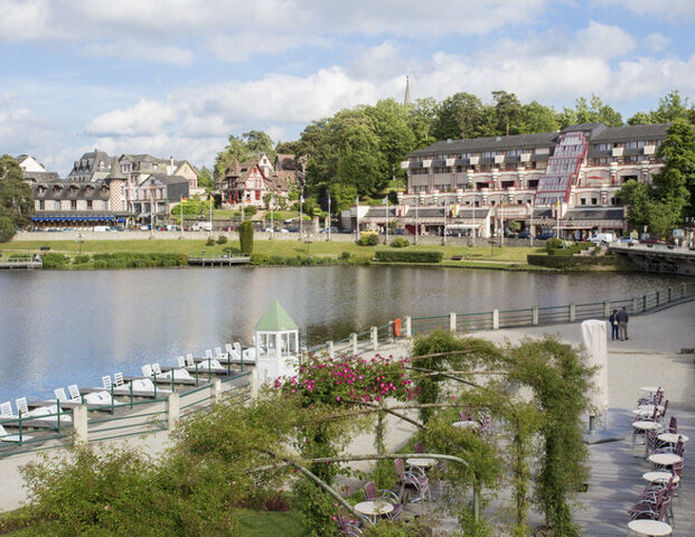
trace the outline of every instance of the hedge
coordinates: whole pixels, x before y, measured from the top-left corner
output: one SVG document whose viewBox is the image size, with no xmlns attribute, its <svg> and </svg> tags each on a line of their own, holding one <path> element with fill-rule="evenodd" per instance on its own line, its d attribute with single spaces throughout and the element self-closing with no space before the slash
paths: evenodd
<svg viewBox="0 0 695 537">
<path fill-rule="evenodd" d="M 117 253 L 97 254 L 93 254 L 94 268 L 99 269 L 143 268 L 154 267 L 161 267 L 184 266 L 188 265 L 188 260 L 185 254 L 165 253 L 140 253 L 118 252 Z"/>
<path fill-rule="evenodd" d="M 602 265 L 614 265 L 617 259 L 613 256 L 578 256 L 556 255 L 528 255 L 527 260 L 528 264 L 553 268 L 566 268 L 583 266 Z"/>
<path fill-rule="evenodd" d="M 61 269 L 65 267 L 70 261 L 69 257 L 63 254 L 49 252 L 43 255 L 43 263 L 42 267 L 45 269 Z"/>
<path fill-rule="evenodd" d="M 406 263 L 410 262 L 415 263 L 440 263 L 443 257 L 443 252 L 439 251 L 412 251 L 390 250 L 377 250 L 375 253 L 376 260 L 380 262 L 399 262 Z"/>
</svg>

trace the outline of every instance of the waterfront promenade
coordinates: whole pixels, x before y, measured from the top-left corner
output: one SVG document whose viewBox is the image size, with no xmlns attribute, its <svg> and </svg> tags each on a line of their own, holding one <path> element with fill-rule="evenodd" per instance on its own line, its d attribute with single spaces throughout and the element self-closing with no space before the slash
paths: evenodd
<svg viewBox="0 0 695 537">
<path fill-rule="evenodd" d="M 629 340 L 625 342 L 609 342 L 609 388 L 610 408 L 607 426 L 621 431 L 626 436 L 622 441 L 593 445 L 590 450 L 592 473 L 587 492 L 579 495 L 577 517 L 589 537 L 600 537 L 626 534 L 627 510 L 634 502 L 644 484 L 640 475 L 649 469 L 644 459 L 632 457 L 630 453 L 630 412 L 643 384 L 662 385 L 670 402 L 668 414 L 679 416 L 679 430 L 695 439 L 695 367 L 693 354 L 681 354 L 681 349 L 695 347 L 695 301 L 689 301 L 648 314 L 633 317 L 629 324 Z M 581 342 L 580 323 L 478 332 L 473 335 L 501 343 L 508 341 L 516 343 L 525 337 L 541 337 L 545 334 L 556 335 L 564 341 L 577 345 Z M 0 461 L 0 470 L 5 486 L 0 489 L 0 510 L 13 509 L 25 501 L 26 495 L 22 488 L 18 468 L 36 457 L 32 453 Z M 681 501 L 675 508 L 678 535 L 695 535 L 695 511 L 692 507 L 695 494 L 695 476 L 687 462 L 681 485 Z M 154 454 L 161 453 L 167 443 L 167 431 L 161 431 L 145 437 L 135 437 L 121 441 Z M 396 449 L 404 445 L 415 431 L 413 425 L 389 419 L 387 436 L 389 449 Z M 356 454 L 373 452 L 373 436 L 365 433 L 355 438 L 348 451 Z M 407 356 L 409 342 L 402 340 L 379 349 L 381 355 Z M 489 510 L 498 510 L 506 500 L 503 493 L 490 505 Z M 456 521 L 442 516 L 440 529 L 454 528 Z M 531 522 L 541 524 L 539 513 L 532 513 Z M 363 353 L 366 358 L 374 355 L 372 351 Z"/>
</svg>

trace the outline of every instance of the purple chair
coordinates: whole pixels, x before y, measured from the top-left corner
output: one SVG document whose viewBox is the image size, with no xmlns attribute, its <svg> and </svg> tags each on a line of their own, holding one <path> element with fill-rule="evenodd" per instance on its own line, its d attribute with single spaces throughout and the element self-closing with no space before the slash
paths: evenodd
<svg viewBox="0 0 695 537">
<path fill-rule="evenodd" d="M 406 489 L 413 489 L 417 495 L 410 502 L 423 501 L 423 513 L 424 511 L 424 500 L 429 496 L 430 490 L 429 481 L 423 470 L 415 467 L 410 470 L 405 470 L 404 464 L 402 459 L 396 459 L 394 462 L 399 483 L 400 491 L 399 495 L 401 498 Z"/>
<path fill-rule="evenodd" d="M 397 494 L 391 490 L 387 489 L 377 489 L 374 481 L 368 481 L 363 487 L 365 498 L 365 500 L 371 501 L 379 499 L 389 502 L 393 505 L 393 510 L 387 515 L 390 520 L 398 520 L 402 517 L 403 506 L 400 502 Z"/>
<path fill-rule="evenodd" d="M 419 441 L 414 444 L 414 453 L 425 453 L 423 441 Z"/>
</svg>

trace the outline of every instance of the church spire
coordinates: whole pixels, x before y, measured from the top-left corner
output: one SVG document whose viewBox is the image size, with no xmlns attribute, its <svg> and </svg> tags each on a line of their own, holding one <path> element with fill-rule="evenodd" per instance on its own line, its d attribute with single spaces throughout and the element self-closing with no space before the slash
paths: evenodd
<svg viewBox="0 0 695 537">
<path fill-rule="evenodd" d="M 409 83 L 409 76 L 406 76 L 406 83 L 404 99 L 404 105 L 410 105 L 411 103 L 411 99 Z"/>
</svg>

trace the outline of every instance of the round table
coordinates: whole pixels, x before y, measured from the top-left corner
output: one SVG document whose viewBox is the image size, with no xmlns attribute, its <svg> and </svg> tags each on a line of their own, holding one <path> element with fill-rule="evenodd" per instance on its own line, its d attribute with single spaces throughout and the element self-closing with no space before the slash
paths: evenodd
<svg viewBox="0 0 695 537">
<path fill-rule="evenodd" d="M 466 421 L 459 421 L 452 423 L 452 426 L 458 428 L 464 429 L 471 428 L 480 428 L 480 424 L 476 421 L 468 420 Z"/>
<path fill-rule="evenodd" d="M 651 471 L 643 474 L 641 477 L 650 483 L 654 483 L 665 484 L 673 477 L 673 482 L 678 483 L 681 478 L 677 475 L 670 473 L 672 472 L 660 471 Z"/>
<path fill-rule="evenodd" d="M 653 421 L 636 421 L 632 423 L 633 430 L 633 450 L 634 448 L 634 442 L 637 431 L 642 431 L 646 432 L 661 429 L 661 424 Z M 645 438 L 644 446 L 645 444 L 645 458 L 648 454 L 648 443 Z"/>
<path fill-rule="evenodd" d="M 427 468 L 435 465 L 437 461 L 432 458 L 406 458 L 406 463 L 411 466 L 415 466 L 423 468 Z"/>
<path fill-rule="evenodd" d="M 654 413 L 654 405 L 644 405 L 632 410 L 632 413 L 640 417 L 651 417 Z"/>
<path fill-rule="evenodd" d="M 648 457 L 648 461 L 654 464 L 661 466 L 670 466 L 674 464 L 683 460 L 681 456 L 675 454 L 669 453 L 656 453 L 658 454 L 653 454 Z"/>
<path fill-rule="evenodd" d="M 644 386 L 640 387 L 640 390 L 643 391 L 650 393 L 656 393 L 654 392 L 658 391 L 659 387 L 651 386 Z"/>
<path fill-rule="evenodd" d="M 372 521 L 375 522 L 377 517 L 387 515 L 393 511 L 394 505 L 384 500 L 370 500 L 368 501 L 361 502 L 353 506 L 355 510 L 360 513 L 371 517 Z"/>
<path fill-rule="evenodd" d="M 672 529 L 670 525 L 666 523 L 654 520 L 642 519 L 633 520 L 628 523 L 628 528 L 632 531 L 642 535 L 653 537 L 669 536 L 672 532 Z"/>
<path fill-rule="evenodd" d="M 683 443 L 688 442 L 689 438 L 685 435 L 674 433 L 662 433 L 657 436 L 658 439 L 664 442 L 675 444 L 678 442 L 678 438 L 680 437 Z"/>
</svg>

